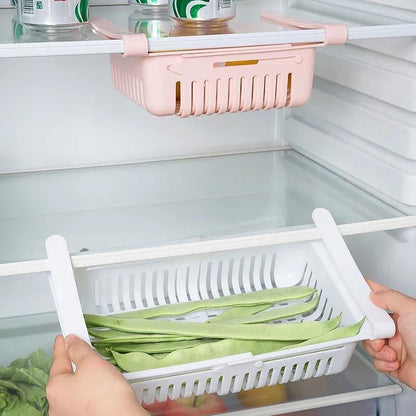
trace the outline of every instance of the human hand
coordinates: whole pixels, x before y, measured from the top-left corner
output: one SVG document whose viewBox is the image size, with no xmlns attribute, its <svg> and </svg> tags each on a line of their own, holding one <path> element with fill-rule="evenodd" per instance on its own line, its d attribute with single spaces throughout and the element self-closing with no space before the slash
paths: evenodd
<svg viewBox="0 0 416 416">
<path fill-rule="evenodd" d="M 407 296 L 399 292 L 390 289 L 382 285 L 367 279 L 367 282 L 373 292 L 371 293 L 370 298 L 375 305 L 379 307 L 393 312 L 392 317 L 396 326 L 396 332 L 394 336 L 389 339 L 367 340 L 362 343 L 366 350 L 373 358 L 373 365 L 379 371 L 392 376 L 396 378 L 410 387 L 416 390 L 416 299 Z"/>
<path fill-rule="evenodd" d="M 46 388 L 46 394 L 49 404 L 49 416 L 112 416 L 116 415 L 129 416 L 148 416 L 147 412 L 140 406 L 133 390 L 129 384 L 114 366 L 104 360 L 86 343 L 76 336 L 71 335 L 65 338 L 58 336 L 55 341 L 53 353 L 53 360 L 48 384 Z M 75 374 L 72 368 L 71 361 L 75 363 L 76 367 Z"/>
</svg>

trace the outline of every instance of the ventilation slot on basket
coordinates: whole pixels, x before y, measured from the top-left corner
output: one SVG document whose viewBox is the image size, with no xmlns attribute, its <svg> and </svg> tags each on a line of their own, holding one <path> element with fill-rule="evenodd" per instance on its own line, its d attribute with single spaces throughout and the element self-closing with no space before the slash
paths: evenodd
<svg viewBox="0 0 416 416">
<path fill-rule="evenodd" d="M 142 81 L 134 75 L 129 73 L 125 71 L 121 68 L 115 65 L 112 65 L 112 77 L 114 86 L 138 105 L 144 106 L 143 92 L 143 88 Z"/>
<path fill-rule="evenodd" d="M 285 107 L 289 107 L 290 105 L 291 96 L 292 80 L 292 73 L 290 73 L 288 74 L 287 85 L 287 89 L 286 100 Z"/>
<path fill-rule="evenodd" d="M 182 82 L 176 82 L 176 107 L 175 114 L 183 117 L 190 116 L 198 116 L 204 114 L 220 114 L 228 112 L 234 112 L 278 108 L 282 108 L 291 104 L 292 90 L 292 73 L 282 74 L 263 74 L 233 78 L 235 77 L 204 80 L 200 81 Z M 225 68 L 239 64 L 234 62 L 217 63 L 217 68 Z M 253 60 L 246 63 L 238 65 L 254 65 L 259 61 Z"/>
</svg>

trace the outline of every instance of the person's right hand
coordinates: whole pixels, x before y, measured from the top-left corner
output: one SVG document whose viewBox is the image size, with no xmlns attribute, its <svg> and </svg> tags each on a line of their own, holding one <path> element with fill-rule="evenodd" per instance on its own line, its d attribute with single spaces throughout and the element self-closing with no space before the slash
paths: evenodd
<svg viewBox="0 0 416 416">
<path fill-rule="evenodd" d="M 61 335 L 56 338 L 53 353 L 53 361 L 50 373 L 49 383 L 46 388 L 46 393 L 49 404 L 49 416 L 150 416 L 147 412 L 141 407 L 132 388 L 117 369 L 103 359 L 86 343 L 77 337 L 70 335 L 64 339 Z M 72 370 L 71 360 L 76 366 L 76 372 Z"/>
<path fill-rule="evenodd" d="M 396 333 L 392 338 L 388 339 L 368 340 L 363 342 L 363 345 L 366 350 L 373 358 L 373 365 L 379 371 L 392 376 L 396 378 L 410 387 L 416 390 L 416 299 L 407 296 L 397 291 L 392 290 L 382 285 L 367 279 L 367 282 L 373 292 L 371 293 L 370 298 L 375 305 L 379 307 L 393 312 L 392 317 L 396 325 Z"/>
</svg>

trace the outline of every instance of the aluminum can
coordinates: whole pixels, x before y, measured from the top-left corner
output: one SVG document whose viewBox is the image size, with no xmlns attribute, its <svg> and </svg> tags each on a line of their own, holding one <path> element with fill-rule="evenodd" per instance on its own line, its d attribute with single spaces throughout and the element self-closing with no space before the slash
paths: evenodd
<svg viewBox="0 0 416 416">
<path fill-rule="evenodd" d="M 217 24 L 222 25 L 236 16 L 236 0 L 169 0 L 168 9 L 169 18 L 170 17 L 180 23 L 195 25 L 213 25 Z"/>
<path fill-rule="evenodd" d="M 20 24 L 36 29 L 53 31 L 57 30 L 66 30 L 80 27 L 88 21 L 88 4 L 89 0 L 17 0 L 17 16 Z"/>
<path fill-rule="evenodd" d="M 145 8 L 152 9 L 166 9 L 168 4 L 168 0 L 129 0 L 129 3 L 135 5 Z"/>
<path fill-rule="evenodd" d="M 165 7 L 164 12 L 143 9 L 139 8 L 134 13 L 129 16 L 128 24 L 129 28 L 129 32 L 134 33 L 143 33 L 149 38 L 157 38 L 168 37 L 170 31 L 173 24 L 172 20 L 167 16 L 167 11 Z"/>
</svg>

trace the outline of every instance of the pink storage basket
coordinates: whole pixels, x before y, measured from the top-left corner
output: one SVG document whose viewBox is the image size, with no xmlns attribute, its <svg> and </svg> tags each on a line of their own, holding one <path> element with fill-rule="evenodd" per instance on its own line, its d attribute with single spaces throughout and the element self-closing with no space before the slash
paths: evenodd
<svg viewBox="0 0 416 416">
<path fill-rule="evenodd" d="M 315 28 L 324 28 L 327 34 L 325 42 L 300 45 L 280 45 L 198 50 L 183 52 L 170 52 L 148 53 L 147 40 L 144 35 L 118 35 L 109 30 L 108 22 L 98 19 L 92 19 L 92 24 L 95 29 L 109 37 L 123 38 L 125 42 L 125 53 L 111 55 L 113 81 L 116 88 L 136 103 L 151 113 L 159 116 L 176 115 L 183 117 L 223 113 L 299 106 L 304 104 L 310 97 L 312 90 L 315 48 L 331 44 L 344 44 L 347 38 L 347 29 L 342 25 L 307 24 L 282 18 L 273 12 L 263 12 L 261 16 L 281 24 L 304 29 Z"/>
</svg>

